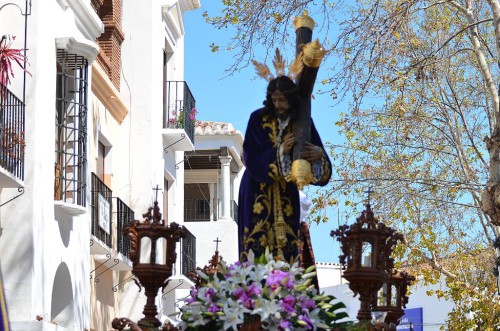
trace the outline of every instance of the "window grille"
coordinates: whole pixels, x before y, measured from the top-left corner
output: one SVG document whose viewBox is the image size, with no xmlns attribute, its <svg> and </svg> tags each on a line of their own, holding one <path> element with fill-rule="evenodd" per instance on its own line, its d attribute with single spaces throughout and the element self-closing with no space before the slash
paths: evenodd
<svg viewBox="0 0 500 331">
<path fill-rule="evenodd" d="M 92 174 L 91 182 L 92 188 L 91 202 L 92 218 L 91 233 L 109 247 L 112 248 L 112 216 L 111 212 L 113 207 L 112 202 L 112 190 L 103 183 L 94 172 Z"/>
<path fill-rule="evenodd" d="M 185 228 L 187 234 L 186 238 L 181 238 L 181 266 L 182 274 L 185 275 L 189 272 L 196 270 L 196 238 L 190 231 Z"/>
<path fill-rule="evenodd" d="M 129 239 L 122 233 L 124 227 L 130 223 L 134 221 L 134 211 L 120 199 L 116 197 L 117 217 L 117 250 L 125 256 L 129 257 L 128 256 L 131 246 Z"/>
<path fill-rule="evenodd" d="M 22 101 L 15 96 L 6 86 L 0 84 L 0 166 L 4 168 L 20 179 L 24 180 L 24 162 L 25 140 L 25 106 Z"/>
<path fill-rule="evenodd" d="M 86 179 L 87 171 L 87 117 L 88 69 L 88 62 L 84 57 L 74 54 L 70 54 L 60 48 L 57 52 L 57 78 L 56 101 L 56 115 L 55 119 L 56 129 L 55 154 L 56 159 L 55 172 L 55 200 L 60 200 L 82 206 L 86 206 L 86 195 L 87 183 Z"/>
</svg>

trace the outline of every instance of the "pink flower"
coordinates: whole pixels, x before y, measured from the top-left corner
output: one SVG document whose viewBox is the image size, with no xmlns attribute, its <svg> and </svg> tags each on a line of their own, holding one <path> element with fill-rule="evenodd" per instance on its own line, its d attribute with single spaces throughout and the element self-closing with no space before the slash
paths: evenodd
<svg viewBox="0 0 500 331">
<path fill-rule="evenodd" d="M 192 108 L 192 109 L 189 114 L 189 116 L 190 120 L 194 122 L 196 118 L 196 115 L 198 112 L 196 108 Z"/>
</svg>

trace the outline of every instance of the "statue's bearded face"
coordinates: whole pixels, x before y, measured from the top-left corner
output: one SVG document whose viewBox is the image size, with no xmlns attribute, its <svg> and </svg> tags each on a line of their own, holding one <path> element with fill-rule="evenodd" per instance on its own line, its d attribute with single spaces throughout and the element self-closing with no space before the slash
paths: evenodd
<svg viewBox="0 0 500 331">
<path fill-rule="evenodd" d="M 273 92 L 271 96 L 272 101 L 276 112 L 277 117 L 280 119 L 285 119 L 288 117 L 289 113 L 290 106 L 288 100 L 285 95 L 285 94 L 278 90 L 274 92 Z"/>
</svg>

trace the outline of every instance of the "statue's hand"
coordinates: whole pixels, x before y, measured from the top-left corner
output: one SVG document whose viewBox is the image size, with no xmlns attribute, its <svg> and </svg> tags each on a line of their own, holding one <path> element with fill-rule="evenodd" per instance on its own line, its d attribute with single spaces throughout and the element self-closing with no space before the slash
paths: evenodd
<svg viewBox="0 0 500 331">
<path fill-rule="evenodd" d="M 294 134 L 293 132 L 289 132 L 284 136 L 282 144 L 283 148 L 283 153 L 285 154 L 289 154 L 294 144 Z"/>
<path fill-rule="evenodd" d="M 321 159 L 324 155 L 323 150 L 320 146 L 313 145 L 312 143 L 306 141 L 305 145 L 305 149 L 306 149 L 302 154 L 302 158 L 310 162 L 316 161 Z"/>
</svg>

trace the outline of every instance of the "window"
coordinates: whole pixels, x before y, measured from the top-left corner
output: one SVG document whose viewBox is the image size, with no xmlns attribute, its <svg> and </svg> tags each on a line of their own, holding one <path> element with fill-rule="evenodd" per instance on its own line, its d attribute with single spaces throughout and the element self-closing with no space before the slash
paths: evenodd
<svg viewBox="0 0 500 331">
<path fill-rule="evenodd" d="M 54 198 L 69 203 L 85 206 L 87 184 L 86 180 L 87 170 L 87 103 L 88 81 L 88 62 L 84 57 L 59 49 L 57 53 L 57 74 L 55 130 L 55 191 Z"/>
<path fill-rule="evenodd" d="M 105 162 L 106 148 L 104 144 L 100 141 L 98 143 L 98 155 L 96 169 L 96 173 L 100 180 L 104 182 L 105 182 Z"/>
</svg>

